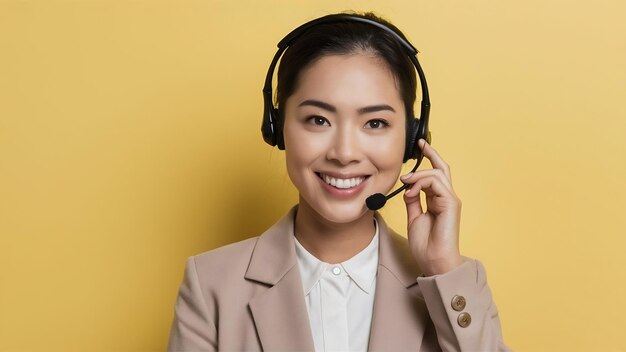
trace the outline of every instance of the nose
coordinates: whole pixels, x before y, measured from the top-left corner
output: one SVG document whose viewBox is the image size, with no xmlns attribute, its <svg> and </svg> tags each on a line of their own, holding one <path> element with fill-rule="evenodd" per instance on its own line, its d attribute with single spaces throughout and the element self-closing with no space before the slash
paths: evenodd
<svg viewBox="0 0 626 352">
<path fill-rule="evenodd" d="M 354 131 L 350 128 L 346 128 L 347 126 L 342 127 L 344 128 L 338 128 L 334 133 L 330 147 L 327 152 L 327 160 L 334 161 L 342 165 L 347 165 L 351 163 L 359 162 L 362 157 L 362 147 L 357 131 Z"/>
</svg>

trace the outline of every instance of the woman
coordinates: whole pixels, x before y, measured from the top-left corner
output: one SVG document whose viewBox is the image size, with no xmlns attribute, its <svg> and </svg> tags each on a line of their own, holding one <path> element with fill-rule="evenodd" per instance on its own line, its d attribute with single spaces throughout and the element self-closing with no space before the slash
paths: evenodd
<svg viewBox="0 0 626 352">
<path fill-rule="evenodd" d="M 415 70 L 396 36 L 404 37 L 394 26 L 371 14 L 358 15 L 329 15 L 330 20 L 310 27 L 290 42 L 279 67 L 277 93 L 278 111 L 272 111 L 271 141 L 285 151 L 288 174 L 299 192 L 299 204 L 262 235 L 189 258 L 176 305 L 169 346 L 169 351 L 279 351 L 409 351 L 463 350 L 478 351 L 505 350 L 497 310 L 488 288 L 484 269 L 478 261 L 461 256 L 458 245 L 461 203 L 452 187 L 450 169 L 438 153 L 423 138 L 418 141 L 419 149 L 434 168 L 401 176 L 402 182 L 411 186 L 404 194 L 408 217 L 408 241 L 388 228 L 379 214 L 365 207 L 366 197 L 376 193 L 386 193 L 392 188 L 415 141 L 410 138 L 416 92 Z M 358 17 L 373 21 L 388 28 L 360 22 Z M 420 192 L 426 195 L 426 208 L 421 208 Z"/>
</svg>

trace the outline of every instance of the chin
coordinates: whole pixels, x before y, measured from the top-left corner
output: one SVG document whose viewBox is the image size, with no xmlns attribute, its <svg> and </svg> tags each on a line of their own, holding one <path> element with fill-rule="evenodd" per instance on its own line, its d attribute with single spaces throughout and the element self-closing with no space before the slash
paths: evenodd
<svg viewBox="0 0 626 352">
<path fill-rule="evenodd" d="M 349 201 L 321 202 L 308 202 L 300 196 L 300 205 L 309 208 L 314 213 L 328 222 L 338 224 L 346 224 L 354 222 L 371 213 L 367 207 L 366 207 L 364 199 L 357 199 Z"/>
<path fill-rule="evenodd" d="M 364 204 L 353 206 L 347 205 L 343 207 L 337 207 L 330 211 L 326 217 L 327 220 L 334 223 L 351 223 L 359 219 L 368 214 L 371 214 L 369 210 Z"/>
</svg>

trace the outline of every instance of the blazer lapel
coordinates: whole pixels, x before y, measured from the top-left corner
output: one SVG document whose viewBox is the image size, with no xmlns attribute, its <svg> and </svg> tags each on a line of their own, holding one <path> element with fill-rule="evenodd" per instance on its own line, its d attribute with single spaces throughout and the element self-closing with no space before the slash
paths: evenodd
<svg viewBox="0 0 626 352">
<path fill-rule="evenodd" d="M 263 349 L 269 351 L 314 351 L 314 346 L 304 296 L 295 250 L 295 244 L 293 234 L 293 221 L 296 210 L 295 206 L 286 216 L 260 236 L 253 252 L 245 277 L 268 286 L 267 290 L 260 290 L 258 294 L 250 300 L 249 305 L 258 335 Z"/>
<path fill-rule="evenodd" d="M 419 351 L 425 331 L 428 325 L 428 312 L 423 300 L 419 295 L 419 290 L 416 279 L 421 274 L 416 262 L 413 258 L 406 239 L 391 231 L 386 225 L 379 214 L 375 214 L 379 225 L 379 262 L 369 346 L 369 351 Z"/>
</svg>

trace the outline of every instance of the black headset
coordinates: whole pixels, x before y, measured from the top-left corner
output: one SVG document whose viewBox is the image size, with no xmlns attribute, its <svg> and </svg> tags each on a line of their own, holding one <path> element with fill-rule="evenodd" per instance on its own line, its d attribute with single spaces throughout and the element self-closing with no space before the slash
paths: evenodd
<svg viewBox="0 0 626 352">
<path fill-rule="evenodd" d="M 368 24 L 379 28 L 392 35 L 405 50 L 407 55 L 415 67 L 419 77 L 422 94 L 420 115 L 419 120 L 413 116 L 408 116 L 406 145 L 403 159 L 404 163 L 410 159 L 417 159 L 419 164 L 424 156 L 416 142 L 420 139 L 424 139 L 430 143 L 431 138 L 428 126 L 430 107 L 430 102 L 427 84 L 423 71 L 417 59 L 417 50 L 396 31 L 383 24 L 368 18 L 356 15 L 340 14 L 332 14 L 308 22 L 293 30 L 278 43 L 278 50 L 274 56 L 267 73 L 263 90 L 264 104 L 264 112 L 261 130 L 264 140 L 272 146 L 277 146 L 281 150 L 285 149 L 281 122 L 278 111 L 273 103 L 273 97 L 272 82 L 274 71 L 278 61 L 284 52 L 296 39 L 316 25 L 322 24 L 344 22 L 356 22 Z M 411 111 L 407 108 L 407 114 Z"/>
</svg>

